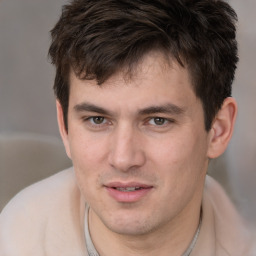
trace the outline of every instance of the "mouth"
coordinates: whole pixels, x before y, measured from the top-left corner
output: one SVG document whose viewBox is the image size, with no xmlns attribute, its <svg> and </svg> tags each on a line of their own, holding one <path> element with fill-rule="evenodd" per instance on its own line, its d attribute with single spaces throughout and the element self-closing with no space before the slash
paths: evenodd
<svg viewBox="0 0 256 256">
<path fill-rule="evenodd" d="M 127 188 L 123 187 L 113 187 L 113 189 L 115 189 L 119 191 L 126 192 L 130 192 L 140 190 L 144 188 L 140 187 L 125 187 Z"/>
<path fill-rule="evenodd" d="M 117 202 L 128 203 L 136 202 L 141 200 L 152 191 L 153 187 L 153 186 L 135 183 L 126 184 L 118 183 L 113 183 L 106 186 L 105 187 L 109 196 Z"/>
</svg>

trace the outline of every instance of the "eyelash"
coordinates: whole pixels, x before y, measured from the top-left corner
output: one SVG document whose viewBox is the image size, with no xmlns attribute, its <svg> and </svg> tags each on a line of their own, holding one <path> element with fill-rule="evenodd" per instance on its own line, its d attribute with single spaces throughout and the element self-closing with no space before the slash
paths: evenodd
<svg viewBox="0 0 256 256">
<path fill-rule="evenodd" d="M 163 127 L 171 123 L 174 123 L 174 120 L 172 119 L 170 119 L 162 117 L 152 117 L 148 119 L 148 121 L 149 125 L 151 120 L 152 121 L 155 123 L 151 125 L 154 125 L 152 126 Z M 157 122 L 159 121 L 163 121 L 163 123 L 161 124 L 157 124 Z M 156 120 L 158 119 L 158 121 Z"/>
<path fill-rule="evenodd" d="M 87 123 L 88 123 L 88 125 L 94 128 L 103 128 L 101 127 L 108 124 L 111 122 L 107 122 L 107 119 L 105 117 L 101 116 L 91 116 L 83 118 L 83 121 Z M 102 123 L 98 123 L 98 124 L 93 121 L 95 119 L 97 119 L 95 118 L 101 119 L 102 117 L 103 121 Z"/>
<path fill-rule="evenodd" d="M 112 121 L 107 121 L 109 120 L 105 117 L 103 116 L 91 116 L 83 118 L 83 122 L 88 123 L 89 127 L 93 128 L 94 129 L 100 129 L 105 127 L 103 126 L 107 126 L 112 123 L 110 122 Z M 166 127 L 171 124 L 175 123 L 175 120 L 169 118 L 159 117 L 161 116 L 157 116 L 153 117 L 150 117 L 145 120 L 144 124 L 147 125 L 158 128 L 162 128 Z M 95 123 L 95 119 L 103 119 L 101 123 Z M 158 118 L 158 121 L 162 121 L 164 123 L 160 124 L 156 124 Z M 153 120 L 154 124 L 152 122 Z"/>
</svg>

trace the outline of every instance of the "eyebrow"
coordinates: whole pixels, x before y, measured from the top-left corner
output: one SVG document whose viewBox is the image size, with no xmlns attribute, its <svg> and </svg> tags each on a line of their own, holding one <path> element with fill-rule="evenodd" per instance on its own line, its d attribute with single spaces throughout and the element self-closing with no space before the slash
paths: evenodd
<svg viewBox="0 0 256 256">
<path fill-rule="evenodd" d="M 113 115 L 113 113 L 112 112 L 100 107 L 90 103 L 80 103 L 82 104 L 78 104 L 74 106 L 75 111 L 78 112 L 85 112 L 83 111 L 93 112 L 104 115 Z"/>
<path fill-rule="evenodd" d="M 185 109 L 176 105 L 169 103 L 164 105 L 158 106 L 151 106 L 141 110 L 139 112 L 140 115 L 149 115 L 159 113 L 163 113 L 177 115 L 183 114 L 185 111 Z"/>
<path fill-rule="evenodd" d="M 177 115 L 183 114 L 185 111 L 185 109 L 176 105 L 169 103 L 164 105 L 158 106 L 150 106 L 140 110 L 138 112 L 139 115 L 150 115 L 159 113 L 163 113 Z M 83 111 L 93 112 L 104 115 L 112 115 L 113 117 L 114 113 L 113 112 L 105 109 L 96 105 L 89 103 L 83 102 L 85 103 L 78 104 L 74 106 L 74 110 L 77 112 L 85 112 Z"/>
</svg>

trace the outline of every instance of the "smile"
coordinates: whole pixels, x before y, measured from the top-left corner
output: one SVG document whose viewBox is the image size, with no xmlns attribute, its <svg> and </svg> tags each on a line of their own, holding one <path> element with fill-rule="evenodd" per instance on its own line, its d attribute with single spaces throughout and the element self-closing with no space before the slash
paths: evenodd
<svg viewBox="0 0 256 256">
<path fill-rule="evenodd" d="M 132 203 L 137 202 L 141 200 L 146 196 L 152 192 L 153 186 L 151 186 L 143 184 L 138 184 L 132 183 L 128 184 L 118 183 L 120 182 L 116 183 L 108 184 L 105 188 L 109 196 L 117 202 L 126 203 Z"/>
<path fill-rule="evenodd" d="M 114 190 L 115 189 L 119 191 L 126 192 L 130 192 L 143 189 L 142 187 L 125 187 L 127 188 L 121 187 L 117 187 L 115 188 L 114 186 Z"/>
</svg>

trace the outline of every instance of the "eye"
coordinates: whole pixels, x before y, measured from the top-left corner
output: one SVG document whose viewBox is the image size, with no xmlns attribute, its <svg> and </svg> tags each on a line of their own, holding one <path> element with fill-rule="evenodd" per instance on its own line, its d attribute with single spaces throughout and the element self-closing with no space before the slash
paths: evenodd
<svg viewBox="0 0 256 256">
<path fill-rule="evenodd" d="M 92 124 L 97 125 L 104 124 L 106 121 L 104 117 L 100 116 L 96 116 L 92 117 L 88 118 L 88 119 Z"/>
<path fill-rule="evenodd" d="M 112 126 L 112 122 L 111 121 L 108 117 L 100 116 L 88 116 L 86 117 L 82 117 L 82 121 L 86 129 L 89 129 L 91 131 L 103 131 L 111 127 Z"/>
<path fill-rule="evenodd" d="M 166 125 L 164 124 L 168 123 L 168 120 L 166 118 L 158 117 L 153 117 L 155 118 L 151 118 L 149 121 L 149 124 L 159 126 Z"/>
</svg>

